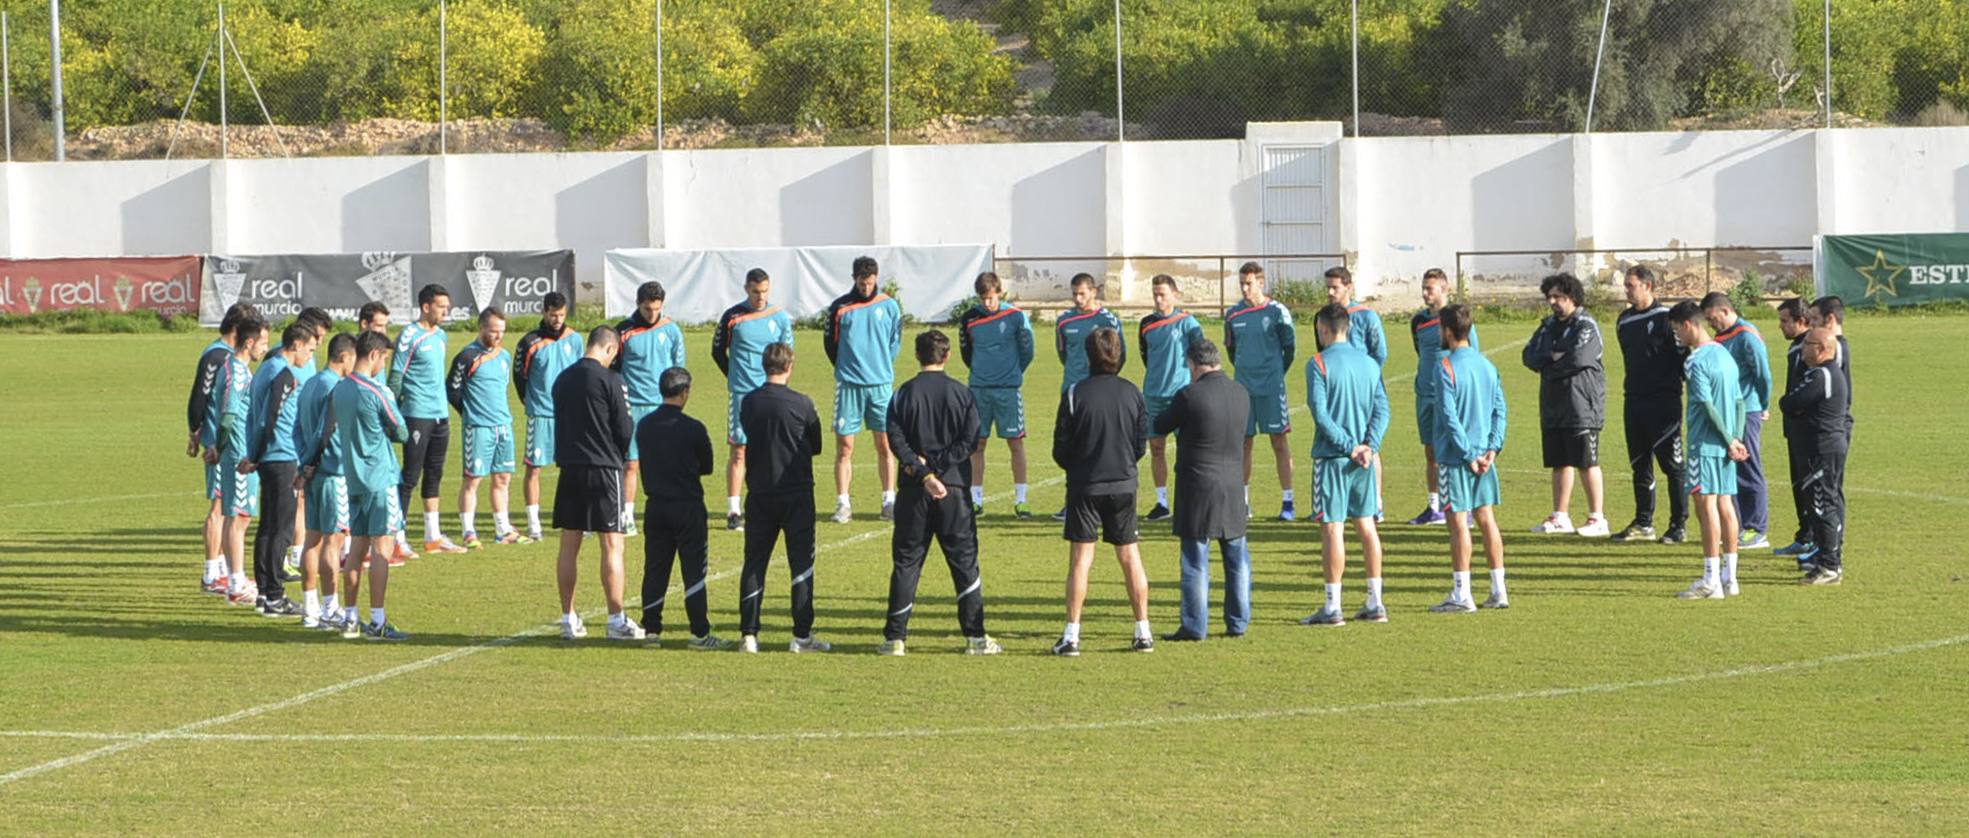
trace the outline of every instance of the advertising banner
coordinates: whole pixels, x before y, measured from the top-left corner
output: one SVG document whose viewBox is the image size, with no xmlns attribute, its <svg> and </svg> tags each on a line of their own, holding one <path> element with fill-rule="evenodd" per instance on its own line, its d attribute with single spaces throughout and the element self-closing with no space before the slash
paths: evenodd
<svg viewBox="0 0 1969 838">
<path fill-rule="evenodd" d="M 200 257 L 194 256 L 149 258 L 103 258 L 0 260 L 0 314 L 27 315 L 45 311 L 87 308 L 113 312 L 151 310 L 170 317 L 198 312 L 200 299 Z"/>
<path fill-rule="evenodd" d="M 205 260 L 200 318 L 205 325 L 217 325 L 227 307 L 239 302 L 251 303 L 270 319 L 292 317 L 307 307 L 321 307 L 337 320 L 354 320 L 361 306 L 374 300 L 388 306 L 394 322 L 407 322 L 414 317 L 416 292 L 428 283 L 448 288 L 451 308 L 448 320 L 471 319 L 483 308 L 493 307 L 508 315 L 539 314 L 544 295 L 555 290 L 574 300 L 574 251 L 564 249 L 540 251 L 476 251 L 437 253 L 376 252 L 351 254 L 210 255 Z"/>
<path fill-rule="evenodd" d="M 852 286 L 852 261 L 863 254 L 878 260 L 882 285 L 895 284 L 904 312 L 920 320 L 934 322 L 947 319 L 952 306 L 970 296 L 977 273 L 991 269 L 994 248 L 989 244 L 913 246 L 832 246 L 696 250 L 620 249 L 606 252 L 604 262 L 607 314 L 624 318 L 634 309 L 636 290 L 643 282 L 655 280 L 666 286 L 665 316 L 686 323 L 714 322 L 728 307 L 744 299 L 743 277 L 751 268 L 764 268 L 772 278 L 771 301 L 799 320 L 817 314 Z"/>
<path fill-rule="evenodd" d="M 1818 238 L 1816 258 L 1818 292 L 1839 296 L 1849 305 L 1901 306 L 1952 300 L 1969 300 L 1969 233 L 1940 234 L 1826 235 Z"/>
</svg>

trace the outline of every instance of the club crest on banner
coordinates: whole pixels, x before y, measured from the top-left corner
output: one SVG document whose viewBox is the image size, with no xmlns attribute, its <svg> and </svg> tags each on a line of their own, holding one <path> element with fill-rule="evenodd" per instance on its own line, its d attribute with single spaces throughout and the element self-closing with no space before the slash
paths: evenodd
<svg viewBox="0 0 1969 838">
<path fill-rule="evenodd" d="M 30 313 L 37 312 L 42 295 L 42 289 L 38 279 L 31 277 L 24 282 L 22 289 L 25 302 Z"/>
<path fill-rule="evenodd" d="M 482 254 L 473 259 L 470 269 L 465 271 L 472 292 L 475 313 L 484 310 L 492 305 L 502 274 L 496 267 L 492 257 Z"/>
<path fill-rule="evenodd" d="M 368 252 L 361 255 L 361 263 L 370 272 L 356 280 L 358 287 L 373 300 L 381 302 L 394 312 L 407 312 L 413 310 L 411 260 L 409 256 L 400 256 L 391 252 Z"/>
<path fill-rule="evenodd" d="M 220 261 L 219 269 L 212 272 L 215 286 L 220 296 L 220 310 L 225 312 L 238 303 L 247 279 L 247 275 L 240 264 L 233 260 L 228 259 Z"/>
</svg>

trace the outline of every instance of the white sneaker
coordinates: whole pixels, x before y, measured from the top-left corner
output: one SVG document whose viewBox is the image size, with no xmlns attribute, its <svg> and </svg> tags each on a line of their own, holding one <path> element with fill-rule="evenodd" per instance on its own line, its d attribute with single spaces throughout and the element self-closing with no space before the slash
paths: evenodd
<svg viewBox="0 0 1969 838">
<path fill-rule="evenodd" d="M 323 628 L 323 624 L 321 616 L 316 614 L 304 614 L 300 624 L 302 628 L 309 629 L 319 629 Z"/>
<path fill-rule="evenodd" d="M 885 640 L 878 648 L 878 654 L 884 656 L 902 657 L 906 655 L 906 648 L 904 640 Z M 797 648 L 793 651 L 799 651 Z"/>
<path fill-rule="evenodd" d="M 561 635 L 563 639 L 570 640 L 585 638 L 587 633 L 584 623 L 578 619 L 570 621 L 563 617 L 561 624 Z"/>
<path fill-rule="evenodd" d="M 994 639 L 987 635 L 986 636 L 967 638 L 966 655 L 994 655 L 1002 653 L 1002 646 Z"/>
<path fill-rule="evenodd" d="M 1708 599 L 1724 599 L 1726 595 L 1724 587 L 1718 582 L 1705 578 L 1699 578 L 1684 591 L 1677 594 L 1677 598 L 1685 600 Z"/>
<path fill-rule="evenodd" d="M 1492 593 L 1479 607 L 1483 609 L 1496 609 L 1500 610 L 1509 608 L 1510 604 L 1507 596 Z"/>
<path fill-rule="evenodd" d="M 756 635 L 743 635 L 739 649 L 742 653 L 755 654 L 759 653 L 759 647 Z"/>
<path fill-rule="evenodd" d="M 1576 531 L 1568 515 L 1554 513 L 1538 525 L 1531 528 L 1531 532 L 1539 534 L 1569 534 Z"/>
<path fill-rule="evenodd" d="M 611 622 L 606 631 L 606 639 L 619 641 L 634 640 L 642 640 L 647 638 L 645 630 L 632 619 L 625 616 L 620 626 Z"/>
<path fill-rule="evenodd" d="M 807 638 L 794 638 L 789 645 L 789 651 L 796 654 L 814 652 L 827 652 L 831 650 L 831 643 L 812 637 Z"/>
<path fill-rule="evenodd" d="M 1442 602 L 1428 609 L 1433 613 L 1473 613 L 1477 611 L 1477 607 L 1473 600 L 1467 596 L 1460 598 L 1452 594 Z"/>
<path fill-rule="evenodd" d="M 1733 578 L 1724 583 L 1725 594 L 1730 597 L 1740 596 L 1741 594 L 1739 585 L 1736 579 Z"/>
<path fill-rule="evenodd" d="M 852 514 L 851 507 L 847 504 L 838 504 L 831 518 L 832 521 L 837 524 L 845 524 L 850 522 L 852 518 Z"/>
<path fill-rule="evenodd" d="M 1604 516 L 1590 516 L 1584 525 L 1576 529 L 1577 536 L 1593 538 L 1602 538 L 1610 536 L 1610 528 Z"/>
</svg>

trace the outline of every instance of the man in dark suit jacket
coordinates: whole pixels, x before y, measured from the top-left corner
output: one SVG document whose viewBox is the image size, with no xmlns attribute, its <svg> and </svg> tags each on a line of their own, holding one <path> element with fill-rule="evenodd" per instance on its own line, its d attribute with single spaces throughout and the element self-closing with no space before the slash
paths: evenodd
<svg viewBox="0 0 1969 838">
<path fill-rule="evenodd" d="M 1078 656 L 1081 613 L 1098 537 L 1112 545 L 1122 567 L 1135 622 L 1133 651 L 1153 652 L 1153 641 L 1148 618 L 1148 584 L 1141 563 L 1135 506 L 1138 461 L 1145 455 L 1148 433 L 1145 401 L 1137 386 L 1115 375 L 1121 364 L 1122 346 L 1117 330 L 1103 326 L 1088 335 L 1084 343 L 1090 376 L 1066 388 L 1056 415 L 1053 459 L 1067 474 L 1064 536 L 1071 543 L 1066 627 L 1051 652 L 1061 656 Z"/>
<path fill-rule="evenodd" d="M 1157 418 L 1152 431 L 1158 436 L 1177 433 L 1177 459 L 1173 532 L 1181 539 L 1181 624 L 1179 630 L 1163 637 L 1171 641 L 1194 641 L 1206 638 L 1209 619 L 1209 541 L 1216 539 L 1225 565 L 1226 583 L 1224 613 L 1226 632 L 1232 639 L 1243 635 L 1249 622 L 1250 566 L 1246 532 L 1246 506 L 1242 492 L 1242 453 L 1251 402 L 1244 387 L 1222 372 L 1219 349 L 1206 338 L 1191 343 L 1185 354 L 1193 382 L 1175 394 L 1168 409 Z"/>
</svg>

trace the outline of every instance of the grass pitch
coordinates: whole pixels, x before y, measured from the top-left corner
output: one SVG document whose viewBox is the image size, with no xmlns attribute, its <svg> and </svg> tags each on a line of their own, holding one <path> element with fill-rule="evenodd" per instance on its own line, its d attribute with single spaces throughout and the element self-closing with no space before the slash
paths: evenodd
<svg viewBox="0 0 1969 838">
<path fill-rule="evenodd" d="M 1961 419 L 1969 398 L 1966 318 L 1860 318 L 1851 325 L 1859 421 L 1849 471 L 1848 582 L 1834 589 L 1800 589 L 1790 559 L 1747 553 L 1741 600 L 1683 603 L 1671 596 L 1699 572 L 1699 548 L 1626 545 L 1525 532 L 1548 511 L 1548 479 L 1537 463 L 1536 378 L 1516 363 L 1529 324 L 1480 324 L 1512 399 L 1502 507 L 1514 608 L 1468 616 L 1425 613 L 1449 587 L 1444 531 L 1387 525 L 1389 623 L 1319 631 L 1294 624 L 1320 600 L 1315 528 L 1263 520 L 1253 524 L 1254 620 L 1249 636 L 1129 654 L 1126 597 L 1105 547 L 1095 571 L 1081 659 L 1046 656 L 1063 618 L 1064 543 L 1051 519 L 1012 520 L 1004 445 L 992 443 L 987 517 L 980 522 L 988 624 L 1009 652 L 996 660 L 963 657 L 948 578 L 931 554 L 904 659 L 877 658 L 889 562 L 870 450 L 860 445 L 854 523 L 820 525 L 817 634 L 838 644 L 831 656 L 788 656 L 784 563 L 769 574 L 762 656 L 682 651 L 680 598 L 673 598 L 669 649 L 544 637 L 556 614 L 551 543 L 418 560 L 392 574 L 390 616 L 414 638 L 397 645 L 341 641 L 198 595 L 200 469 L 182 455 L 184 386 L 205 335 L 0 336 L 1 417 L 9 442 L 0 513 L 0 832 L 719 832 L 1517 832 L 1954 832 L 1969 824 L 1969 633 L 1959 520 L 1969 508 Z M 1405 340 L 1388 365 L 1394 421 L 1385 455 L 1389 520 L 1404 519 L 1423 504 Z M 1064 492 L 1047 452 L 1059 366 L 1044 356 L 1028 380 L 1035 511 L 1056 510 Z M 1157 632 L 1176 627 L 1177 544 L 1162 528 L 1143 528 Z M 734 638 L 740 537 L 713 528 L 710 593 L 716 630 Z M 1616 403 L 1605 437 L 1610 518 L 1617 527 L 1631 515 Z M 703 332 L 691 333 L 702 391 L 690 410 L 720 433 L 723 401 Z M 814 334 L 803 334 L 795 384 L 827 410 L 830 380 Z M 1277 509 L 1276 485 L 1261 449 L 1253 500 L 1261 514 Z M 1293 436 L 1303 490 L 1312 428 L 1301 410 Z M 600 606 L 591 544 L 578 601 L 590 613 Z M 1787 540 L 1793 517 L 1783 494 L 1773 501 L 1774 542 Z M 1764 452 L 1782 486 L 1784 446 L 1773 421 Z M 1348 576 L 1348 609 L 1365 595 L 1357 562 Z M 629 541 L 632 595 L 644 542 Z"/>
</svg>

